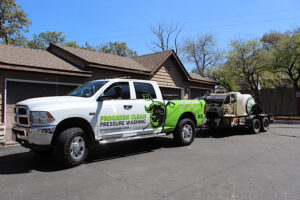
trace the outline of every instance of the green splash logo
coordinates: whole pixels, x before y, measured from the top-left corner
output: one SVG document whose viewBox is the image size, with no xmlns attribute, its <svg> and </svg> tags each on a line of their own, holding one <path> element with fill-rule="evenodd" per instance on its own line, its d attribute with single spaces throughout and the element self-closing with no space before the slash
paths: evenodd
<svg viewBox="0 0 300 200">
<path fill-rule="evenodd" d="M 151 125 L 152 128 L 154 129 L 158 129 L 158 128 L 163 126 L 166 118 L 166 110 L 167 106 L 174 107 L 175 104 L 173 102 L 169 101 L 165 105 L 164 102 L 156 101 L 153 100 L 150 94 L 143 94 L 143 99 L 146 101 L 152 101 L 152 103 L 148 106 L 149 107 L 145 106 L 145 111 L 148 113 L 150 113 L 150 124 L 147 125 L 147 126 L 143 128 L 143 130 L 147 128 L 147 127 Z"/>
</svg>

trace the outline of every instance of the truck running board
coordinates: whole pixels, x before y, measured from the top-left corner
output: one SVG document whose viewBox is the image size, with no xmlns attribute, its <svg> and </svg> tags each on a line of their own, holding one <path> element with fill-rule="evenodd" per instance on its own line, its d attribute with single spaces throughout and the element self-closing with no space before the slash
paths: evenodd
<svg viewBox="0 0 300 200">
<path fill-rule="evenodd" d="M 129 137 L 121 138 L 117 138 L 109 139 L 101 140 L 100 139 L 99 144 L 105 144 L 119 142 L 129 141 L 133 140 L 142 139 L 151 138 L 160 136 L 164 136 L 167 134 L 165 133 L 161 133 L 154 135 L 155 134 L 149 135 L 140 135 Z"/>
</svg>

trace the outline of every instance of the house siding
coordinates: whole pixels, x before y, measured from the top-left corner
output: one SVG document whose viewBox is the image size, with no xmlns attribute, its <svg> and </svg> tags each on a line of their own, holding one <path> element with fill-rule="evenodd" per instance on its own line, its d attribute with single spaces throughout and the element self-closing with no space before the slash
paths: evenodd
<svg viewBox="0 0 300 200">
<path fill-rule="evenodd" d="M 201 88 L 214 89 L 214 85 L 210 85 L 199 83 L 188 81 L 185 77 L 184 79 L 185 76 L 182 71 L 179 70 L 179 68 L 176 63 L 172 57 L 169 57 L 162 65 L 150 80 L 155 81 L 157 82 L 159 86 L 173 87 L 176 88 L 184 88 L 184 99 L 189 99 L 189 88 L 192 87 L 197 87 Z"/>
</svg>

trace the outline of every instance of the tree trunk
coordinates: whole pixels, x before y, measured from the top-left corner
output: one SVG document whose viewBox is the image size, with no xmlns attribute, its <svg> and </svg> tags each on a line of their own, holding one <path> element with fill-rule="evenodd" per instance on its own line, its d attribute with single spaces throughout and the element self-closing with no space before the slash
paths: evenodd
<svg viewBox="0 0 300 200">
<path fill-rule="evenodd" d="M 298 89 L 299 88 L 298 85 L 298 81 L 294 81 L 293 85 L 294 87 L 294 89 Z"/>
</svg>

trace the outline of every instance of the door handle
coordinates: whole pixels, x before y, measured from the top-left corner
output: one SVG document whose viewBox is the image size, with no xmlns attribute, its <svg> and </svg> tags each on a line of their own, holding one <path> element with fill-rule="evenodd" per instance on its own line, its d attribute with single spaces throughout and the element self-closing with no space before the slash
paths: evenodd
<svg viewBox="0 0 300 200">
<path fill-rule="evenodd" d="M 124 105 L 124 109 L 131 109 L 132 107 L 132 105 Z"/>
</svg>

